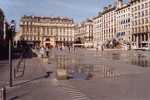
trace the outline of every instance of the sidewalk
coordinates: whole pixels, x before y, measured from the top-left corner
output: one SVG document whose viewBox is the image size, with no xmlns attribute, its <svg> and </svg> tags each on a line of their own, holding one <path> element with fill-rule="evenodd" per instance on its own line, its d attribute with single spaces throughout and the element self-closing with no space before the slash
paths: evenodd
<svg viewBox="0 0 150 100">
<path fill-rule="evenodd" d="M 111 59 L 111 54 L 114 52 L 108 53 L 110 52 L 104 52 L 104 54 L 95 52 L 96 51 L 91 51 L 84 49 L 77 49 L 76 52 L 72 51 L 72 52 L 67 51 L 69 50 L 57 51 L 55 50 L 51 52 L 51 56 L 49 60 L 50 64 L 43 63 L 41 58 L 36 58 L 26 59 L 27 68 L 26 66 L 26 68 L 24 77 L 15 80 L 15 84 L 16 84 L 13 88 L 7 87 L 7 100 L 62 100 L 84 100 L 97 100 L 101 100 L 99 99 L 106 100 L 121 100 L 149 100 L 149 97 L 150 98 L 148 94 L 150 90 L 148 87 L 150 82 L 149 75 L 149 68 L 145 68 L 130 64 L 131 63 L 126 63 L 123 59 L 117 60 Z M 58 63 L 56 57 L 64 55 L 68 57 L 71 62 L 67 63 L 69 64 L 75 62 L 79 60 L 78 64 L 85 65 L 93 65 L 94 67 L 94 71 L 93 76 L 94 77 L 89 80 L 65 80 L 61 81 L 56 79 L 56 75 L 55 75 L 57 63 Z M 53 71 L 52 75 L 48 78 L 44 77 L 48 71 Z M 116 53 L 123 54 L 123 53 L 127 54 L 128 50 L 127 52 L 121 51 L 113 51 Z M 64 64 L 69 60 L 64 57 L 65 61 L 62 63 Z M 70 60 L 73 59 L 76 58 L 76 60 Z M 146 89 L 146 93 L 145 95 L 145 91 Z M 141 99 L 137 98 L 141 97 Z M 29 82 L 26 81 L 31 81 Z M 86 98 L 91 98 L 89 99 Z"/>
<path fill-rule="evenodd" d="M 54 86 L 54 81 L 49 79 L 49 78 L 45 79 L 42 79 L 38 80 L 22 85 L 14 87 L 15 88 L 8 89 L 7 96 L 7 100 L 62 100 L 63 97 L 63 100 L 70 100 L 69 96 L 66 95 L 68 94 L 63 93 L 59 86 L 55 85 Z"/>
<path fill-rule="evenodd" d="M 23 77 L 16 78 L 15 77 L 14 82 L 24 80 L 30 80 L 38 76 L 45 74 L 46 72 L 43 67 L 39 67 L 42 66 L 41 63 L 37 63 L 39 59 L 37 58 L 28 58 L 26 59 L 25 60 L 25 69 Z M 8 85 L 9 81 L 9 75 L 10 73 L 9 64 L 8 60 L 4 60 L 6 61 L 0 61 L 0 87 L 4 87 L 2 86 Z M 12 65 L 14 70 L 15 66 L 16 67 L 20 59 L 15 59 L 11 62 L 14 64 Z"/>
<path fill-rule="evenodd" d="M 58 85 L 59 82 L 54 78 L 55 74 L 53 73 L 50 77 L 46 78 L 46 76 L 45 78 L 46 72 L 51 71 L 53 72 L 55 69 L 54 63 L 50 64 L 44 64 L 41 59 L 42 58 L 33 58 L 31 59 L 26 59 L 26 65 L 25 72 L 24 76 L 19 78 L 15 79 L 13 83 L 14 85 L 13 87 L 9 87 L 7 82 L 6 91 L 7 89 L 7 92 L 6 97 L 7 95 L 7 100 L 50 100 L 52 97 L 52 100 L 62 100 L 62 97 L 65 100 L 70 100 L 70 97 L 62 91 L 61 87 L 59 86 Z M 5 76 L 7 73 L 8 74 L 8 65 L 5 66 L 7 67 L 6 71 L 4 71 L 2 76 Z M 7 81 L 8 81 L 9 78 L 8 75 L 7 75 Z M 18 60 L 14 61 L 12 62 L 17 62 L 17 61 Z M 14 67 L 16 63 L 15 64 L 13 63 L 13 65 Z M 5 85 L 6 85 L 6 84 L 2 84 Z"/>
<path fill-rule="evenodd" d="M 8 60 L 0 60 L 0 88 L 4 86 L 5 86 L 6 83 L 7 85 L 9 78 L 9 69 Z"/>
</svg>

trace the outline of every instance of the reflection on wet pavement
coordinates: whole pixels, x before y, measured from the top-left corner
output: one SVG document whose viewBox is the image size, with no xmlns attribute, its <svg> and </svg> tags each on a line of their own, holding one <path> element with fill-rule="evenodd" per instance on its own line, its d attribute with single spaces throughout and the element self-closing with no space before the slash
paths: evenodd
<svg viewBox="0 0 150 100">
<path fill-rule="evenodd" d="M 126 62 L 130 64 L 135 65 L 142 67 L 150 67 L 150 59 L 149 55 L 145 55 L 138 53 L 133 53 L 127 52 L 129 53 L 125 53 L 119 52 L 121 53 L 116 52 L 118 53 L 113 53 L 109 55 L 112 57 L 109 57 L 113 60 L 118 60 Z"/>
<path fill-rule="evenodd" d="M 67 75 L 68 78 L 75 79 L 88 79 L 90 78 L 92 74 L 90 73 L 92 73 L 93 65 L 87 65 L 89 64 L 85 65 L 80 63 L 80 60 L 77 56 L 71 57 L 67 55 L 57 55 L 56 58 L 57 66 L 57 70 L 58 70 L 62 69 L 66 71 Z"/>
<path fill-rule="evenodd" d="M 132 56 L 130 60 L 130 63 L 134 65 L 137 65 L 143 67 L 150 67 L 150 60 L 147 56 L 140 54 L 136 55 L 138 56 Z"/>
<path fill-rule="evenodd" d="M 98 77 L 103 78 L 114 78 L 118 76 L 118 75 L 120 75 L 115 72 L 115 68 L 111 67 L 111 66 L 99 64 L 99 65 L 90 64 L 86 64 L 80 63 L 83 61 L 77 56 L 71 57 L 67 55 L 58 55 L 56 56 L 57 68 L 57 72 L 58 70 L 64 73 L 62 74 L 64 75 L 68 75 L 64 77 L 68 77 L 66 78 L 63 77 L 63 79 L 67 79 L 67 78 L 75 80 L 86 80 L 96 78 Z"/>
<path fill-rule="evenodd" d="M 130 65 L 136 65 L 142 67 L 150 67 L 150 59 L 148 55 L 144 55 L 139 53 L 125 52 L 112 52 L 107 53 L 107 52 L 102 54 L 102 53 L 96 56 L 92 56 L 93 54 L 90 56 L 92 57 L 85 55 L 87 54 L 81 54 L 83 55 L 77 54 L 70 54 L 72 55 L 66 54 L 64 55 L 60 54 L 55 56 L 56 58 L 57 66 L 57 70 L 60 71 L 61 71 L 61 75 L 65 75 L 66 78 L 64 79 L 82 80 L 85 80 L 97 78 L 108 78 L 115 79 L 122 75 L 121 73 L 128 73 L 128 72 L 124 72 L 125 71 L 121 70 L 119 66 L 117 66 L 117 67 L 108 63 L 104 63 L 101 61 L 104 57 L 106 60 L 109 59 L 116 61 L 122 61 L 118 63 L 124 62 Z M 129 73 L 132 70 L 128 69 Z M 123 71 L 123 72 L 120 72 L 120 70 Z M 95 61 L 96 59 L 96 63 Z M 132 67 L 131 69 L 133 69 Z"/>
<path fill-rule="evenodd" d="M 86 80 L 92 77 L 93 67 L 93 65 L 87 65 L 89 64 L 86 65 L 82 64 L 80 65 L 76 64 L 75 66 L 70 69 L 69 70 L 69 74 L 72 79 L 85 79 Z"/>
<path fill-rule="evenodd" d="M 112 54 L 112 59 L 115 60 L 120 60 L 120 58 L 121 54 L 115 53 Z"/>
</svg>

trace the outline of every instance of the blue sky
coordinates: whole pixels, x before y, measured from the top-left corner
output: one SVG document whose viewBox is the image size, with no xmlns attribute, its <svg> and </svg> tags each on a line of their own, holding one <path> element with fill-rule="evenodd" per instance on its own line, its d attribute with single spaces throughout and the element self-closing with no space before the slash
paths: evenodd
<svg viewBox="0 0 150 100">
<path fill-rule="evenodd" d="M 98 12 L 99 11 L 105 6 L 109 4 L 113 4 L 115 0 L 0 0 L 0 8 L 2 8 L 8 21 L 12 20 L 10 19 L 15 19 L 17 22 L 18 23 L 21 17 L 21 16 L 26 15 L 44 16 L 67 16 L 72 18 L 77 22 L 83 21 L 84 20 L 89 17 L 95 16 Z"/>
</svg>

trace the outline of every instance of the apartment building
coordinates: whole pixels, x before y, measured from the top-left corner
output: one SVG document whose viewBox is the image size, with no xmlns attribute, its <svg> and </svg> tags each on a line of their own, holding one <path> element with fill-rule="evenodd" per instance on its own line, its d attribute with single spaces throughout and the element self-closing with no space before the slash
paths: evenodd
<svg viewBox="0 0 150 100">
<path fill-rule="evenodd" d="M 110 5 L 106 7 L 104 7 L 103 11 L 99 12 L 97 16 L 93 18 L 93 23 L 94 23 L 93 27 L 94 31 L 94 46 L 96 47 L 97 45 L 101 45 L 107 42 L 108 41 L 112 40 L 114 37 L 116 33 L 116 25 L 115 21 L 116 22 L 115 7 L 111 5 Z"/>
<path fill-rule="evenodd" d="M 88 45 L 92 45 L 93 43 L 93 21 L 91 19 L 87 19 L 87 20 L 83 22 L 78 24 L 76 30 L 76 37 L 75 35 L 76 39 L 80 38 L 83 44 Z"/>
<path fill-rule="evenodd" d="M 116 38 L 123 43 L 129 44 L 131 41 L 131 16 L 130 5 L 128 4 L 123 3 L 123 0 L 119 0 L 121 1 L 117 1 L 121 3 L 118 3 L 116 10 Z"/>
<path fill-rule="evenodd" d="M 134 49 L 150 49 L 150 0 L 130 0 L 131 11 L 132 17 L 132 26 L 131 24 L 132 28 L 131 26 L 132 30 L 132 45 Z"/>
<path fill-rule="evenodd" d="M 20 33 L 22 36 L 22 38 L 30 44 L 35 45 L 54 46 L 52 47 L 59 46 L 63 46 L 72 45 L 74 42 L 74 35 L 75 27 L 74 22 L 72 18 L 64 17 L 46 17 L 28 16 L 24 16 L 21 18 L 20 25 Z"/>
</svg>

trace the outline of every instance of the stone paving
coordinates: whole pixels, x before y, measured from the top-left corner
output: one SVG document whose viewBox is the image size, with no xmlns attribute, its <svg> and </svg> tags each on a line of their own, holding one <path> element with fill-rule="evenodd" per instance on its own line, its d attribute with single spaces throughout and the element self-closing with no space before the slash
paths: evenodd
<svg viewBox="0 0 150 100">
<path fill-rule="evenodd" d="M 96 52 L 95 50 L 83 49 L 78 49 L 74 52 L 73 50 L 70 52 L 67 50 L 60 51 L 60 50 L 53 49 L 50 54 L 51 55 L 49 59 L 49 64 L 45 63 L 39 58 L 26 59 L 26 64 L 28 65 L 25 70 L 25 73 L 23 77 L 15 80 L 16 85 L 12 88 L 7 86 L 7 99 L 10 100 L 34 100 L 32 99 L 39 100 L 150 100 L 150 90 L 149 86 L 150 82 L 150 67 L 142 67 L 128 63 L 126 62 L 127 54 L 132 54 L 136 55 L 138 53 L 145 55 L 150 52 L 139 51 L 141 52 L 133 51 L 108 51 L 100 52 L 102 51 Z M 84 67 L 84 65 L 92 65 L 93 67 L 92 78 L 88 80 L 78 80 L 74 79 L 68 80 L 57 80 L 56 72 L 58 65 L 58 60 L 59 56 L 63 58 L 59 59 L 65 59 L 63 64 L 70 67 L 75 64 L 80 65 Z M 1 73 L 2 72 L 0 76 L 0 80 L 4 81 L 3 79 L 9 78 L 6 72 L 8 73 L 7 65 L 0 68 Z M 112 59 L 112 53 L 117 53 L 123 55 L 118 59 Z M 52 71 L 51 77 L 47 78 L 43 77 L 48 71 Z M 4 64 L 7 64 L 6 61 L 4 61 Z M 32 81 L 26 83 L 26 82 L 30 80 Z M 22 84 L 19 82 L 24 82 Z"/>
<path fill-rule="evenodd" d="M 74 86 L 78 90 L 79 90 L 87 96 L 92 100 L 149 100 L 150 98 L 150 96 L 148 95 L 150 91 L 149 85 L 150 81 L 148 77 L 149 77 L 150 73 L 150 67 L 146 67 L 146 68 L 135 65 L 133 65 L 124 61 L 124 59 L 116 60 L 114 60 L 110 58 L 112 53 L 104 52 L 99 52 L 97 53 L 94 51 L 78 50 L 81 52 L 77 53 L 77 56 L 80 56 L 80 64 L 93 64 L 94 66 L 94 76 L 92 79 L 88 80 L 73 80 L 65 81 L 67 85 L 68 84 Z M 113 51 L 116 52 L 124 54 L 132 52 L 130 53 L 133 54 L 140 53 L 144 55 L 145 55 L 145 52 L 142 52 L 132 51 L 124 53 L 124 51 Z"/>
</svg>

